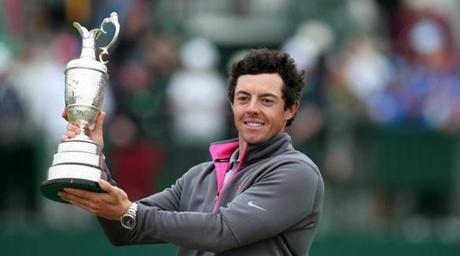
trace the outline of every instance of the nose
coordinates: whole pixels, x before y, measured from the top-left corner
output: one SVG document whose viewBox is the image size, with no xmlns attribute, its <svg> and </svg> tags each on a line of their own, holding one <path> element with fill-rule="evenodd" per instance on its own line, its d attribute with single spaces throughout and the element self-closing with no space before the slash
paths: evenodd
<svg viewBox="0 0 460 256">
<path fill-rule="evenodd" d="M 251 100 L 247 106 L 246 112 L 247 111 L 249 113 L 254 114 L 259 113 L 260 110 L 259 107 L 257 99 L 251 99 Z"/>
</svg>

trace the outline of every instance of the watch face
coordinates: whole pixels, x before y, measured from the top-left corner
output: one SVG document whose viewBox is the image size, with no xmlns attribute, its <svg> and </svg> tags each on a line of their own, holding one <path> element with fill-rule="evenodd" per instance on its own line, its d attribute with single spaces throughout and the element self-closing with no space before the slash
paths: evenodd
<svg viewBox="0 0 460 256">
<path fill-rule="evenodd" d="M 127 228 L 132 228 L 130 229 L 134 228 L 134 227 L 136 223 L 135 218 L 132 216 L 126 215 L 128 216 L 123 216 L 122 220 L 122 224 Z"/>
</svg>

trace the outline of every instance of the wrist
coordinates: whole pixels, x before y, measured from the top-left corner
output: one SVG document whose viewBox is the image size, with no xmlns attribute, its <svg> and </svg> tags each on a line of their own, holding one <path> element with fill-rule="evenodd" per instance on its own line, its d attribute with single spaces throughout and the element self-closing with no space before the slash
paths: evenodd
<svg viewBox="0 0 460 256">
<path fill-rule="evenodd" d="M 120 222 L 122 226 L 123 227 L 129 230 L 131 230 L 135 228 L 137 224 L 137 210 L 138 206 L 137 203 L 131 203 L 127 209 L 120 217 Z"/>
<path fill-rule="evenodd" d="M 126 202 L 122 203 L 122 208 L 121 206 L 122 211 L 120 217 L 128 212 L 129 208 L 135 203 L 133 202 L 132 202 L 128 200 Z"/>
</svg>

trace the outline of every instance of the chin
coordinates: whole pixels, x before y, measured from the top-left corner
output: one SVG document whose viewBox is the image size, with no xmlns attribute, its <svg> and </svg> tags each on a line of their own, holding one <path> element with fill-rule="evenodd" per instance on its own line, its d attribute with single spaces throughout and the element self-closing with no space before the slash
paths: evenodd
<svg viewBox="0 0 460 256">
<path fill-rule="evenodd" d="M 258 144 L 264 142 L 266 139 L 262 137 L 258 136 L 242 136 L 243 139 L 246 143 L 251 144 Z"/>
</svg>

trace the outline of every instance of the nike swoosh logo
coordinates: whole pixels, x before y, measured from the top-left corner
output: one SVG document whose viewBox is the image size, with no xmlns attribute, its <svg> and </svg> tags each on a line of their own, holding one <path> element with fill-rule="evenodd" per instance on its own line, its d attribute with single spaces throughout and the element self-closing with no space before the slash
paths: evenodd
<svg viewBox="0 0 460 256">
<path fill-rule="evenodd" d="M 255 202 L 252 201 L 250 201 L 246 204 L 249 204 L 247 205 L 263 211 L 267 211 L 267 210 L 253 203 Z"/>
</svg>

